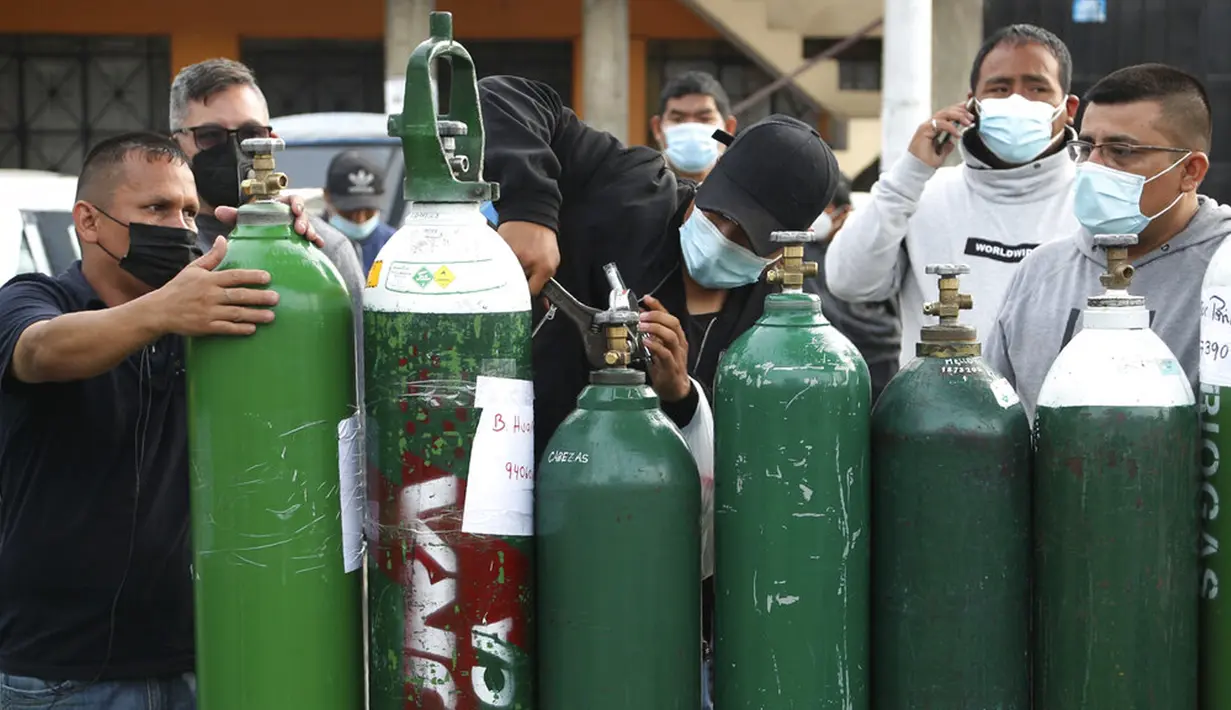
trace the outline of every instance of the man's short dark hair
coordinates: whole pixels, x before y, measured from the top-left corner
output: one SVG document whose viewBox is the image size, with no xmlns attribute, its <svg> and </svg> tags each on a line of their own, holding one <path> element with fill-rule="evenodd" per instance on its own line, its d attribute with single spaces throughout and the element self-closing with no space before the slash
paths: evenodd
<svg viewBox="0 0 1231 710">
<path fill-rule="evenodd" d="M 1161 129 L 1179 142 L 1178 147 L 1208 152 L 1212 141 L 1212 111 L 1207 91 L 1199 79 L 1183 70 L 1159 63 L 1147 63 L 1119 69 L 1100 79 L 1084 96 L 1086 104 L 1117 105 L 1149 100 L 1161 104 L 1165 118 Z"/>
<path fill-rule="evenodd" d="M 671 78 L 666 84 L 661 92 L 659 116 L 665 113 L 666 107 L 669 100 L 691 95 L 703 95 L 711 97 L 714 101 L 718 111 L 724 119 L 731 115 L 731 105 L 728 95 L 718 80 L 709 73 L 701 71 L 688 71 Z"/>
<path fill-rule="evenodd" d="M 104 139 L 94 146 L 85 158 L 77 184 L 76 199 L 94 202 L 101 201 L 113 191 L 118 168 L 134 154 L 150 162 L 161 160 L 173 163 L 188 165 L 189 161 L 185 153 L 172 138 L 150 132 L 130 132 Z"/>
<path fill-rule="evenodd" d="M 836 190 L 830 204 L 836 208 L 843 208 L 851 205 L 851 198 L 852 184 L 850 179 L 844 174 L 840 174 L 839 177 Z"/>
<path fill-rule="evenodd" d="M 193 101 L 204 102 L 215 95 L 233 86 L 248 86 L 261 93 L 252 70 L 240 62 L 223 58 L 207 60 L 185 67 L 178 73 L 173 81 L 170 92 L 170 127 L 173 131 L 185 128 L 183 124 L 188 112 L 188 104 Z"/>
<path fill-rule="evenodd" d="M 1015 47 L 1030 44 L 1039 44 L 1050 52 L 1057 61 L 1060 87 L 1066 94 L 1070 92 L 1072 79 L 1072 59 L 1069 49 L 1060 38 L 1048 30 L 1029 24 L 1013 24 L 999 29 L 985 39 L 974 60 L 971 71 L 970 80 L 971 92 L 977 91 L 981 71 L 987 56 L 998 47 L 1005 45 Z"/>
</svg>

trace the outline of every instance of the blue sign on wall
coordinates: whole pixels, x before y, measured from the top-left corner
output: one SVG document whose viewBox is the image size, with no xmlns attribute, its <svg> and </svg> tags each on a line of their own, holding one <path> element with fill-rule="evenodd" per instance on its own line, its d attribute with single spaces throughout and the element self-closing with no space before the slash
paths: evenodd
<svg viewBox="0 0 1231 710">
<path fill-rule="evenodd" d="M 1073 0 L 1073 21 L 1077 23 L 1105 23 L 1107 19 L 1106 0 Z"/>
</svg>

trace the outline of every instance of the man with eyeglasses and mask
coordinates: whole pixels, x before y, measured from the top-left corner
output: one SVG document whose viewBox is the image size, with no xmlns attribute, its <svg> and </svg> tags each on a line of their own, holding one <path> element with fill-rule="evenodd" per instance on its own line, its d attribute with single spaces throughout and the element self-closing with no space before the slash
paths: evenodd
<svg viewBox="0 0 1231 710">
<path fill-rule="evenodd" d="M 1086 297 L 1104 290 L 1098 277 L 1105 272 L 1106 257 L 1092 246 L 1094 234 L 1137 234 L 1140 242 L 1127 250 L 1135 270 L 1130 292 L 1146 299 L 1152 327 L 1176 355 L 1196 392 L 1199 373 L 1199 329 L 1202 280 L 1211 258 L 1231 229 L 1231 209 L 1197 193 L 1209 169 L 1212 117 L 1208 95 L 1198 79 L 1178 69 L 1157 63 L 1123 68 L 1104 77 L 1087 92 L 1079 139 L 1069 145 L 1077 167 L 1073 211 L 1082 228 L 1062 239 L 1042 246 L 1026 258 L 1008 286 L 1005 301 L 984 346 L 985 358 L 1013 383 L 1031 414 L 1046 375 L 1059 352 L 1080 328 Z"/>
<path fill-rule="evenodd" d="M 0 576 L 0 708 L 54 708 L 66 710 L 129 710 L 152 707 L 181 710 L 194 709 L 193 603 L 190 570 L 187 411 L 183 362 L 184 336 L 247 336 L 276 318 L 277 282 L 269 289 L 270 274 L 255 270 L 213 271 L 226 254 L 225 238 L 201 256 L 194 224 L 200 206 L 187 156 L 168 137 L 139 132 L 106 139 L 90 150 L 82 167 L 72 214 L 82 258 L 56 277 L 26 273 L 0 287 Z M 219 208 L 219 217 L 234 224 L 235 209 Z M 301 218 L 297 230 L 309 232 Z"/>
<path fill-rule="evenodd" d="M 1071 209 L 1071 188 L 1075 172 L 1064 148 L 1079 99 L 1069 94 L 1072 70 L 1070 51 L 1055 34 L 1031 25 L 1012 25 L 996 31 L 984 41 L 972 65 L 968 101 L 942 110 L 919 126 L 906 153 L 893 165 L 888 165 L 871 191 L 871 203 L 851 215 L 824 258 L 827 283 L 834 296 L 852 303 L 898 299 L 902 341 L 899 362 L 903 366 L 915 357 L 921 327 L 929 322 L 922 307 L 938 297 L 935 277 L 925 274 L 928 264 L 962 262 L 971 266 L 962 286 L 973 295 L 973 309 L 962 318 L 985 334 L 996 316 L 1006 285 L 1025 256 L 1037 246 L 1077 228 Z M 941 168 L 943 162 L 955 149 L 961 151 L 962 165 Z"/>
<path fill-rule="evenodd" d="M 227 235 L 231 228 L 215 219 L 214 210 L 219 207 L 236 207 L 244 201 L 240 188 L 241 177 L 251 169 L 251 159 L 241 154 L 238 145 L 248 138 L 266 138 L 272 136 L 268 106 L 251 70 L 243 64 L 227 59 L 211 59 L 184 68 L 175 76 L 170 93 L 170 125 L 173 136 L 190 159 L 201 203 L 201 213 L 197 218 L 200 245 L 207 250 L 215 237 Z M 324 242 L 323 251 L 338 269 L 349 291 L 357 313 L 361 313 L 361 302 L 365 276 L 356 251 L 348 239 L 321 219 L 312 216 L 309 223 Z"/>
</svg>

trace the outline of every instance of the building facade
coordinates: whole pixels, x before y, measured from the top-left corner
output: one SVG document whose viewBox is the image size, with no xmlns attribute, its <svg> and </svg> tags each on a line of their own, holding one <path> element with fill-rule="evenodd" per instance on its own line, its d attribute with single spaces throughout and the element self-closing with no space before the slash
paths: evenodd
<svg viewBox="0 0 1231 710">
<path fill-rule="evenodd" d="M 48 0 L 0 14 L 0 168 L 47 169 L 74 173 L 89 146 L 108 135 L 137 128 L 166 130 L 167 87 L 178 68 L 218 56 L 240 59 L 254 68 L 274 115 L 322 111 L 385 111 L 387 26 L 392 4 L 409 2 L 431 7 L 422 0 L 355 0 L 349 3 L 307 0 L 258 12 L 242 0 L 214 0 L 206 6 L 150 0 Z M 440 0 L 435 7 L 453 13 L 455 36 L 469 48 L 480 74 L 516 74 L 544 80 L 558 90 L 566 102 L 586 118 L 586 87 L 603 81 L 585 68 L 585 39 L 607 29 L 586 19 L 593 6 L 614 1 L 627 8 L 627 128 L 622 137 L 633 143 L 650 143 L 649 117 L 658 110 L 658 92 L 669 75 L 688 68 L 704 69 L 718 76 L 736 104 L 774 79 L 776 66 L 799 62 L 836 40 L 821 37 L 808 44 L 802 30 L 792 30 L 795 56 L 770 62 L 748 39 L 735 36 L 721 23 L 712 22 L 715 2 L 750 7 L 750 0 L 539 0 L 531 4 L 508 0 Z M 839 152 L 848 148 L 846 115 L 816 101 L 814 71 L 740 113 L 745 125 L 774 111 L 791 114 L 817 125 Z M 866 108 L 877 106 L 879 66 L 866 45 L 843 65 L 842 86 L 851 86 Z M 751 0 L 755 3 L 791 2 L 796 0 Z M 826 72 L 838 77 L 836 61 Z M 862 165 L 843 165 L 849 173 Z"/>
</svg>

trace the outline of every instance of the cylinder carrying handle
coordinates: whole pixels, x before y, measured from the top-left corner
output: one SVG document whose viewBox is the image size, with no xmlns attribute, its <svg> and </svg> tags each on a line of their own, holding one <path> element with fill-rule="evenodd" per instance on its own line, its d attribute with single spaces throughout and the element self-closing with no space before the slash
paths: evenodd
<svg viewBox="0 0 1231 710">
<path fill-rule="evenodd" d="M 467 50 L 453 39 L 452 15 L 448 12 L 431 12 L 430 17 L 430 37 L 415 48 L 408 61 L 402 113 L 389 116 L 388 129 L 389 136 L 401 139 L 406 169 L 405 196 L 411 202 L 475 202 L 498 200 L 498 185 L 482 181 L 484 147 L 485 143 L 474 63 Z M 442 112 L 437 103 L 437 81 L 432 69 L 438 60 L 447 57 L 449 62 L 441 64 L 441 70 L 450 72 L 447 95 L 442 98 L 447 110 Z M 465 125 L 465 130 L 457 130 L 457 123 Z"/>
</svg>

